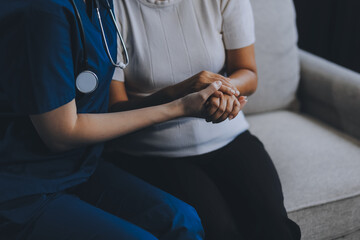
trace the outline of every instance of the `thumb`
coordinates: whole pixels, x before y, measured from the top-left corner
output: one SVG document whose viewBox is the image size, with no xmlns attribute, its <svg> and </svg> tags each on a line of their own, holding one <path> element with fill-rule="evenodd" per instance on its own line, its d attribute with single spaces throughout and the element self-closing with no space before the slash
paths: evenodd
<svg viewBox="0 0 360 240">
<path fill-rule="evenodd" d="M 222 82 L 220 81 L 216 81 L 211 84 L 206 88 L 201 91 L 200 92 L 200 93 L 205 100 L 206 100 L 217 91 L 219 90 L 222 85 Z"/>
</svg>

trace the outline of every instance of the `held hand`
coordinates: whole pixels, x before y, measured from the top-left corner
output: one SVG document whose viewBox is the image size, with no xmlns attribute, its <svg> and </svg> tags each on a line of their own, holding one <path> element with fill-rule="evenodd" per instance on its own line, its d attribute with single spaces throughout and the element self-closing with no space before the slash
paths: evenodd
<svg viewBox="0 0 360 240">
<path fill-rule="evenodd" d="M 198 92 L 206 88 L 211 84 L 217 81 L 221 81 L 222 85 L 219 90 L 215 92 L 215 96 L 220 96 L 222 92 L 225 94 L 239 96 L 240 93 L 235 86 L 231 83 L 229 79 L 221 75 L 206 71 L 203 71 L 182 82 L 171 87 L 170 92 L 171 90 L 171 96 L 176 99 L 184 96 L 191 93 Z"/>
<path fill-rule="evenodd" d="M 208 87 L 198 92 L 194 93 L 192 93 L 178 100 L 182 109 L 183 109 L 184 116 L 195 117 L 200 117 L 205 118 L 205 104 L 208 99 L 217 91 L 221 88 L 222 84 L 222 82 L 220 81 L 216 81 L 208 86 Z"/>
<path fill-rule="evenodd" d="M 217 97 L 213 96 L 207 101 L 206 106 L 206 114 L 207 116 L 206 121 L 208 122 L 219 123 L 227 119 L 227 118 L 230 120 L 234 119 L 247 103 L 247 97 L 243 96 L 236 98 L 235 96 L 223 95 L 221 97 Z"/>
</svg>

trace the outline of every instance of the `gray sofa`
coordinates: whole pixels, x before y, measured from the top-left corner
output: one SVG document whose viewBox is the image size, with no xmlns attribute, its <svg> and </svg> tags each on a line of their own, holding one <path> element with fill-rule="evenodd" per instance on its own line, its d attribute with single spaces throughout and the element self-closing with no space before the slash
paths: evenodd
<svg viewBox="0 0 360 240">
<path fill-rule="evenodd" d="M 258 91 L 251 97 L 245 111 L 251 126 L 251 131 L 261 139 L 273 159 L 278 171 L 282 182 L 286 207 L 290 217 L 300 225 L 304 240 L 333 239 L 360 240 L 360 78 L 360 74 L 356 73 L 306 52 L 298 49 L 294 7 L 291 0 L 251 0 L 254 11 L 256 26 L 256 54 L 259 71 L 259 84 Z"/>
</svg>

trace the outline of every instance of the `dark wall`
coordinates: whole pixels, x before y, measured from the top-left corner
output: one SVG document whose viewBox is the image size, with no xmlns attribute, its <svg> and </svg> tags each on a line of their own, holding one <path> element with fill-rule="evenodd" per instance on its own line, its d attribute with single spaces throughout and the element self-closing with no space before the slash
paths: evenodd
<svg viewBox="0 0 360 240">
<path fill-rule="evenodd" d="M 299 35 L 299 44 L 300 48 L 311 52 L 354 70 L 360 73 L 360 0 L 294 0 L 297 13 L 297 20 Z"/>
</svg>

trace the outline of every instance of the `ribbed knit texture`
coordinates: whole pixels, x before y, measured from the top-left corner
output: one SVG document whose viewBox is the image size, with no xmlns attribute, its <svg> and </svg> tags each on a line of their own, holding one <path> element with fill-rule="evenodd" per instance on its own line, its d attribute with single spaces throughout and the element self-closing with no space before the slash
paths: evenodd
<svg viewBox="0 0 360 240">
<path fill-rule="evenodd" d="M 115 2 L 115 9 L 130 56 L 130 64 L 124 71 L 117 69 L 113 79 L 126 82 L 129 98 L 148 95 L 164 87 L 178 83 L 204 70 L 222 74 L 225 63 L 225 49 L 236 49 L 254 44 L 254 26 L 251 6 L 248 0 L 171 0 L 165 1 L 143 0 L 124 0 Z M 239 134 L 249 127 L 242 113 L 234 120 L 215 125 L 207 123 L 203 119 L 185 118 L 168 122 L 151 127 L 126 137 L 125 141 L 119 140 L 118 147 L 129 153 L 139 155 L 145 154 L 177 157 L 201 154 L 215 150 L 229 143 Z M 118 57 L 122 58 L 120 46 Z"/>
</svg>

